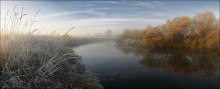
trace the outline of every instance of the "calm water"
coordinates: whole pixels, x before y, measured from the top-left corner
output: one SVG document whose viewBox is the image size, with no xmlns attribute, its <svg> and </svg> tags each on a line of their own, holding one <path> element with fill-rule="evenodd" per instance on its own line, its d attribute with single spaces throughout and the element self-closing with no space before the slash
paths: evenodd
<svg viewBox="0 0 220 89">
<path fill-rule="evenodd" d="M 87 45 L 76 48 L 74 48 L 75 52 L 83 57 L 83 62 L 89 70 L 93 72 L 100 79 L 100 83 L 104 86 L 105 89 L 134 89 L 161 88 L 177 88 L 179 89 L 200 88 L 219 89 L 220 79 L 220 72 L 219 74 L 220 68 L 219 66 L 220 62 L 219 55 L 215 53 L 209 52 L 204 53 L 196 52 L 177 52 L 179 51 L 161 52 L 144 51 L 141 49 L 118 46 L 114 41 L 107 41 L 109 42 L 104 42 Z"/>
</svg>

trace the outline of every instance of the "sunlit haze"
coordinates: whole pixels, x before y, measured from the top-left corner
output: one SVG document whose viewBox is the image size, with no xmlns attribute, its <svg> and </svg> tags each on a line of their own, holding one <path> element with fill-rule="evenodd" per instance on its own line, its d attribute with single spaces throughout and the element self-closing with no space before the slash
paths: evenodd
<svg viewBox="0 0 220 89">
<path fill-rule="evenodd" d="M 219 1 L 1 1 L 1 21 L 3 21 L 2 17 L 3 18 L 8 10 L 12 10 L 15 5 L 17 5 L 16 10 L 20 11 L 23 6 L 24 10 L 24 13 L 28 14 L 26 18 L 33 16 L 39 9 L 40 11 L 36 18 L 37 22 L 35 25 L 38 28 L 43 32 L 48 33 L 55 31 L 58 33 L 62 33 L 68 30 L 73 27 L 75 27 L 75 29 L 69 33 L 75 36 L 84 36 L 98 34 L 103 34 L 107 30 L 112 30 L 113 34 L 117 34 L 121 32 L 125 29 L 145 28 L 148 25 L 157 25 L 167 22 L 165 21 L 174 17 L 186 15 L 187 16 L 194 16 L 198 12 L 212 11 L 218 19 L 219 17 Z"/>
</svg>

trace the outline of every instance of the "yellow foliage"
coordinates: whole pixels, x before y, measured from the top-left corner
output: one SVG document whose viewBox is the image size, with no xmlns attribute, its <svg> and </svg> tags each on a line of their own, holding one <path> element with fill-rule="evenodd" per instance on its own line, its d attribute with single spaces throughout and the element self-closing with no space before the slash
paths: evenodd
<svg viewBox="0 0 220 89">
<path fill-rule="evenodd" d="M 219 43 L 220 37 L 219 20 L 217 20 L 212 12 L 206 12 L 204 13 L 200 13 L 196 14 L 193 18 L 187 16 L 177 17 L 173 19 L 167 21 L 165 24 L 153 27 L 154 26 L 147 26 L 147 28 L 140 30 L 126 30 L 121 34 L 117 37 L 117 42 L 121 42 L 125 44 L 129 43 L 129 45 L 139 45 L 144 47 L 157 48 L 179 48 L 194 49 L 207 48 L 218 49 L 220 48 Z"/>
</svg>

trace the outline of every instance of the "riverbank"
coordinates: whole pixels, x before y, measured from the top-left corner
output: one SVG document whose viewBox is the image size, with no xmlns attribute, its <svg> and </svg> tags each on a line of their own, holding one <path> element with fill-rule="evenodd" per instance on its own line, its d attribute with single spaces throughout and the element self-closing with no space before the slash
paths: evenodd
<svg viewBox="0 0 220 89">
<path fill-rule="evenodd" d="M 17 35 L 12 38 L 14 39 L 1 40 L 1 65 L 2 69 L 0 79 L 1 84 L 0 87 L 5 88 L 65 88 L 94 89 L 100 89 L 103 87 L 99 83 L 97 78 L 90 72 L 87 71 L 84 66 L 81 62 L 81 58 L 72 50 L 72 46 L 66 45 L 66 42 L 70 42 L 66 38 L 62 37 L 55 37 L 47 35 L 38 36 L 31 34 L 26 34 L 24 35 Z"/>
<path fill-rule="evenodd" d="M 73 44 L 68 44 L 76 39 L 71 37 L 68 33 L 71 29 L 63 35 L 58 34 L 51 33 L 53 34 L 44 34 L 37 30 L 39 29 L 34 29 L 33 25 L 36 21 L 35 22 L 35 18 L 38 12 L 36 14 L 33 18 L 29 19 L 23 19 L 26 14 L 23 13 L 23 8 L 21 12 L 15 11 L 16 5 L 13 10 L 7 13 L 3 23 L 1 23 L 1 31 L 0 38 L 1 45 L 0 52 L 0 87 L 4 89 L 6 88 L 9 89 L 14 88 L 18 89 L 22 88 L 35 89 L 57 88 L 74 89 L 101 89 L 103 88 L 99 83 L 97 78 L 90 72 L 86 69 L 82 63 L 81 57 L 75 53 L 72 49 L 76 43 L 76 45 L 79 45 L 90 43 L 89 40 L 78 38 L 76 38 L 80 41 L 74 41 Z"/>
</svg>

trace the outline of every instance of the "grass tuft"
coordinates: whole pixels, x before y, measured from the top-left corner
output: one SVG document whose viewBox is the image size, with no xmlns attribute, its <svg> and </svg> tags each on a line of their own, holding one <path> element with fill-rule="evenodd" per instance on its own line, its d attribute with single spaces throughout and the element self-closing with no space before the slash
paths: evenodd
<svg viewBox="0 0 220 89">
<path fill-rule="evenodd" d="M 70 41 L 70 38 L 67 33 L 62 36 L 57 36 L 45 34 L 39 34 L 38 29 L 32 29 L 35 22 L 35 19 L 38 13 L 32 18 L 25 21 L 23 18 L 27 15 L 23 13 L 23 9 L 19 12 L 16 11 L 16 5 L 13 10 L 8 12 L 4 21 L 1 25 L 1 38 L 0 63 L 1 61 L 0 68 L 0 87 L 5 88 L 59 88 L 90 89 L 98 89 L 103 88 L 99 83 L 96 77 L 92 73 L 87 71 L 84 66 L 81 62 L 81 57 L 74 53 L 71 46 L 67 46 L 66 43 Z"/>
</svg>

